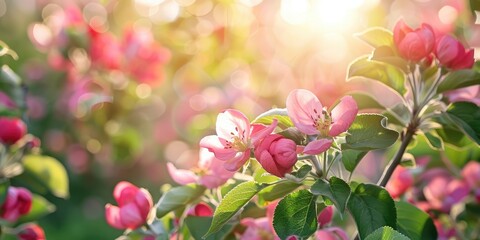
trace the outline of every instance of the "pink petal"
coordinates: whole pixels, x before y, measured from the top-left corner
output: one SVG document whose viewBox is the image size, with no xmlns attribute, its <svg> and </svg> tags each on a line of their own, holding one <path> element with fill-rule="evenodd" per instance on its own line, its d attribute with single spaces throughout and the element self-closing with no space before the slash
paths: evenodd
<svg viewBox="0 0 480 240">
<path fill-rule="evenodd" d="M 329 135 L 333 137 L 338 135 L 343 132 L 347 131 L 353 122 L 358 112 L 358 107 L 356 101 L 350 96 L 344 96 L 340 101 L 338 105 L 334 107 L 331 113 L 333 123 L 332 123 L 330 128 Z"/>
<path fill-rule="evenodd" d="M 403 39 L 407 33 L 414 31 L 407 25 L 406 24 L 403 19 L 400 19 L 396 24 L 394 28 L 394 33 L 393 31 L 394 38 L 394 42 L 397 47 L 398 47 L 400 43 Z"/>
<path fill-rule="evenodd" d="M 464 181 L 456 180 L 452 180 L 448 185 L 446 190 L 447 194 L 453 201 L 453 203 L 457 203 L 459 202 L 469 194 L 470 190 L 467 183 Z"/>
<path fill-rule="evenodd" d="M 213 209 L 208 205 L 204 203 L 199 203 L 192 208 L 193 211 L 189 211 L 189 215 L 204 217 L 208 217 L 213 216 Z"/>
<path fill-rule="evenodd" d="M 120 220 L 124 226 L 125 226 L 130 229 L 134 229 L 146 222 L 146 218 L 143 218 L 139 209 L 137 205 L 133 203 L 130 203 L 126 205 L 121 207 L 120 208 Z"/>
<path fill-rule="evenodd" d="M 245 151 L 247 152 L 238 152 L 236 156 L 224 162 L 224 166 L 226 170 L 230 171 L 235 172 L 242 167 L 245 163 L 250 157 L 250 150 Z"/>
<path fill-rule="evenodd" d="M 335 234 L 339 237 L 340 237 L 341 240 L 349 240 L 349 238 L 345 231 L 342 229 L 338 227 L 331 227 L 327 229 L 329 231 Z"/>
<path fill-rule="evenodd" d="M 452 63 L 452 68 L 456 70 L 461 69 L 467 69 L 471 68 L 474 64 L 475 63 L 474 54 L 474 50 L 472 49 L 467 52 L 463 53 L 462 53 L 461 57 L 456 59 L 454 63 Z"/>
<path fill-rule="evenodd" d="M 181 185 L 185 185 L 191 183 L 197 182 L 198 178 L 198 176 L 190 170 L 178 169 L 171 163 L 167 163 L 167 168 L 168 172 L 173 180 L 177 183 Z"/>
<path fill-rule="evenodd" d="M 285 174 L 285 172 L 280 169 L 277 165 L 272 156 L 268 151 L 262 151 L 260 154 L 256 153 L 256 157 L 258 161 L 259 161 L 261 165 L 267 172 L 279 177 L 283 177 Z"/>
<path fill-rule="evenodd" d="M 253 145 L 255 145 L 260 141 L 272 133 L 275 129 L 278 123 L 277 119 L 274 119 L 271 125 L 267 126 L 262 125 L 258 124 L 253 124 L 252 126 L 251 141 Z"/>
<path fill-rule="evenodd" d="M 326 151 L 330 148 L 332 144 L 332 140 L 328 139 L 321 139 L 313 141 L 309 143 L 308 143 L 304 150 L 304 152 L 305 154 L 314 155 L 322 153 Z"/>
<path fill-rule="evenodd" d="M 322 210 L 317 217 L 317 220 L 321 228 L 328 224 L 332 221 L 333 213 L 333 208 L 332 206 L 328 206 Z"/>
<path fill-rule="evenodd" d="M 141 188 L 139 192 L 137 194 L 135 199 L 135 203 L 140 211 L 142 219 L 147 219 L 148 216 L 152 207 L 153 207 L 153 201 L 151 196 L 149 192 L 145 189 Z"/>
<path fill-rule="evenodd" d="M 237 153 L 234 149 L 230 148 L 226 148 L 224 144 L 225 140 L 213 135 L 212 135 L 202 138 L 199 145 L 203 148 L 207 148 L 210 152 L 214 153 L 215 157 L 223 161 L 225 161 L 234 158 Z"/>
<path fill-rule="evenodd" d="M 422 24 L 421 28 L 416 31 L 422 40 L 424 47 L 424 49 L 426 53 L 431 53 L 433 49 L 434 51 L 435 41 L 435 35 L 432 27 L 428 24 Z"/>
<path fill-rule="evenodd" d="M 216 125 L 216 130 L 218 137 L 225 139 L 230 139 L 234 136 L 244 137 L 244 139 L 249 139 L 250 135 L 250 124 L 247 118 L 244 114 L 239 111 L 232 109 L 228 109 L 222 113 L 218 114 Z"/>
<path fill-rule="evenodd" d="M 465 165 L 462 171 L 462 175 L 463 177 L 469 185 L 470 188 L 480 188 L 480 162 L 470 161 L 469 163 Z"/>
<path fill-rule="evenodd" d="M 117 184 L 114 189 L 113 195 L 115 199 L 120 207 L 133 201 L 134 201 L 135 196 L 139 190 L 136 186 L 128 182 L 124 181 L 122 181 Z"/>
<path fill-rule="evenodd" d="M 120 209 L 116 206 L 110 205 L 112 204 L 107 204 L 105 207 L 105 216 L 108 224 L 115 228 L 120 229 L 124 229 L 128 228 L 120 221 Z"/>
<path fill-rule="evenodd" d="M 322 113 L 323 107 L 321 103 L 315 95 L 311 92 L 307 90 L 301 89 L 294 90 L 288 95 L 286 103 L 288 114 L 294 124 L 301 132 L 311 135 L 318 134 L 319 132 L 314 125 L 315 123 L 312 118 L 317 118 L 319 115 L 323 120 L 323 115 Z"/>
</svg>

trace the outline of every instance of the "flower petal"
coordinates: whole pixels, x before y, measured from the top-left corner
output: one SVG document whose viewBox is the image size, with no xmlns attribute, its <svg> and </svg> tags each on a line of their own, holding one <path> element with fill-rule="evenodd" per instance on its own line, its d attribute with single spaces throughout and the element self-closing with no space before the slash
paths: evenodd
<svg viewBox="0 0 480 240">
<path fill-rule="evenodd" d="M 307 90 L 303 89 L 295 89 L 288 95 L 286 103 L 288 114 L 295 126 L 303 133 L 311 135 L 319 133 L 315 126 L 314 127 L 315 122 L 312 118 L 323 117 L 322 113 L 323 107 L 321 103 L 315 95 L 311 92 Z"/>
<path fill-rule="evenodd" d="M 214 153 L 215 157 L 223 161 L 225 161 L 230 159 L 234 157 L 237 153 L 234 149 L 225 147 L 225 140 L 218 137 L 214 135 L 203 137 L 200 142 L 200 147 L 207 148 L 210 152 Z"/>
<path fill-rule="evenodd" d="M 113 194 L 114 197 L 120 207 L 133 201 L 134 201 L 135 196 L 139 190 L 136 186 L 130 183 L 125 181 L 121 181 L 115 186 Z"/>
<path fill-rule="evenodd" d="M 250 129 L 250 124 L 247 118 L 244 114 L 237 110 L 232 109 L 228 109 L 218 115 L 216 123 L 216 130 L 218 137 L 225 139 L 230 139 L 234 136 L 239 136 L 240 138 L 249 139 Z"/>
<path fill-rule="evenodd" d="M 226 170 L 230 171 L 235 172 L 242 167 L 249 158 L 250 156 L 250 149 L 245 152 L 238 152 L 236 156 L 224 162 L 224 166 Z"/>
<path fill-rule="evenodd" d="M 128 228 L 120 221 L 120 209 L 116 206 L 110 205 L 112 204 L 107 204 L 105 207 L 105 216 L 108 224 L 113 227 L 119 229 L 124 229 Z"/>
<path fill-rule="evenodd" d="M 146 218 L 143 218 L 141 213 L 137 205 L 133 203 L 130 203 L 126 205 L 121 207 L 120 208 L 120 220 L 124 226 L 125 226 L 130 229 L 135 229 L 140 226 L 144 223 L 146 222 Z"/>
<path fill-rule="evenodd" d="M 333 108 L 331 112 L 332 118 L 333 123 L 332 123 L 330 128 L 329 135 L 333 137 L 338 135 L 343 132 L 347 131 L 353 122 L 358 112 L 358 108 L 357 104 L 354 99 L 350 96 L 346 96 L 341 99 L 339 104 Z"/>
<path fill-rule="evenodd" d="M 330 139 L 320 139 L 311 142 L 307 144 L 304 150 L 304 154 L 306 154 L 313 155 L 322 153 L 326 151 L 330 148 L 332 144 L 332 140 Z"/>
<path fill-rule="evenodd" d="M 142 188 L 141 188 L 139 192 L 137 194 L 135 199 L 135 203 L 140 211 L 142 219 L 147 219 L 148 216 L 152 207 L 153 207 L 153 202 L 152 198 L 150 194 L 146 189 Z"/>
<path fill-rule="evenodd" d="M 173 180 L 177 183 L 181 185 L 185 185 L 187 184 L 196 182 L 198 180 L 198 176 L 190 170 L 178 169 L 171 163 L 167 163 L 167 168 L 168 172 Z"/>
<path fill-rule="evenodd" d="M 259 124 L 253 124 L 252 126 L 251 141 L 253 145 L 255 145 L 260 141 L 272 133 L 275 129 L 278 123 L 277 119 L 273 119 L 273 121 L 271 125 L 266 126 Z"/>
</svg>

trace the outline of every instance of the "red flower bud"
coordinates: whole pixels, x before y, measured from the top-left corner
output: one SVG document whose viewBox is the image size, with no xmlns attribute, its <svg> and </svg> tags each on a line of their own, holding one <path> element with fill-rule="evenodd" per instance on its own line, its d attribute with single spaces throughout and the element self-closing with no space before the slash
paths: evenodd
<svg viewBox="0 0 480 240">
<path fill-rule="evenodd" d="M 44 240 L 46 239 L 45 234 L 43 230 L 39 225 L 32 223 L 31 223 L 23 226 L 17 236 L 19 240 Z"/>
<path fill-rule="evenodd" d="M 7 197 L 5 201 L 1 207 L 0 217 L 10 222 L 15 222 L 21 215 L 25 215 L 30 211 L 32 203 L 32 197 L 31 193 L 28 189 L 21 187 L 9 187 L 8 190 Z"/>
<path fill-rule="evenodd" d="M 27 128 L 25 124 L 21 119 L 17 118 L 0 117 L 0 142 L 3 143 L 8 144 L 10 145 L 15 143 L 23 137 L 27 132 Z"/>
<path fill-rule="evenodd" d="M 431 26 L 427 24 L 423 24 L 420 28 L 413 30 L 401 19 L 395 26 L 393 35 L 395 44 L 400 55 L 401 56 L 406 59 L 417 62 L 428 56 L 433 50 L 435 45 L 435 37 L 434 32 Z"/>
<path fill-rule="evenodd" d="M 258 161 L 266 171 L 274 175 L 279 177 L 283 177 L 286 173 L 290 172 L 293 166 L 297 162 L 296 146 L 295 142 L 282 136 L 278 134 L 272 134 L 263 139 L 261 143 L 256 147 L 254 152 L 255 156 Z"/>
<path fill-rule="evenodd" d="M 465 48 L 459 41 L 448 35 L 443 35 L 438 41 L 435 49 L 435 53 L 441 65 L 455 70 L 462 69 L 468 69 L 472 67 L 474 63 L 474 49 L 466 50 Z"/>
</svg>

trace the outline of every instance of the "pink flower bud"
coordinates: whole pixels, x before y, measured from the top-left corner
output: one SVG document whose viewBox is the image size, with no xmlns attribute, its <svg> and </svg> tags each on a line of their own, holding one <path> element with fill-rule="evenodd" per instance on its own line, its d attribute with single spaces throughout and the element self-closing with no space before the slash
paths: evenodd
<svg viewBox="0 0 480 240">
<path fill-rule="evenodd" d="M 17 118 L 0 117 L 0 142 L 3 143 L 8 144 L 10 145 L 15 143 L 23 137 L 27 132 L 27 127 L 23 121 L 21 119 Z"/>
<path fill-rule="evenodd" d="M 22 226 L 20 231 L 17 235 L 19 240 L 44 240 L 46 239 L 45 234 L 43 230 L 39 225 L 32 223 Z"/>
<path fill-rule="evenodd" d="M 317 217 L 318 225 L 319 223 L 320 228 L 322 228 L 328 224 L 332 221 L 333 213 L 333 208 L 332 206 L 328 206 L 322 210 Z"/>
<path fill-rule="evenodd" d="M 8 190 L 7 197 L 1 208 L 1 212 L 0 217 L 10 222 L 14 222 L 21 216 L 26 214 L 30 211 L 32 204 L 32 196 L 31 192 L 27 189 L 22 187 L 9 187 Z"/>
<path fill-rule="evenodd" d="M 468 69 L 472 67 L 474 63 L 474 49 L 466 50 L 465 48 L 459 41 L 448 35 L 443 35 L 438 41 L 436 45 L 435 51 L 435 55 L 436 55 L 441 65 L 455 70 L 462 69 Z"/>
<path fill-rule="evenodd" d="M 286 173 L 290 172 L 297 159 L 296 148 L 295 142 L 282 136 L 278 134 L 273 134 L 268 136 L 256 147 L 254 152 L 256 158 L 265 170 L 270 173 L 274 175 L 279 177 L 283 177 Z"/>
<path fill-rule="evenodd" d="M 135 229 L 137 228 L 146 222 L 151 208 L 153 207 L 152 198 L 149 192 L 143 188 L 139 188 L 128 182 L 122 181 L 116 185 L 113 193 L 114 197 L 118 204 L 118 206 L 114 206 L 110 204 L 106 204 L 106 221 L 113 227 L 119 229 Z"/>
<path fill-rule="evenodd" d="M 477 202 L 480 202 L 480 162 L 471 161 L 463 168 L 462 173 L 463 178 L 464 178 L 471 190 L 473 190 Z"/>
<path fill-rule="evenodd" d="M 393 35 L 395 44 L 400 55 L 401 56 L 406 59 L 417 62 L 428 56 L 433 50 L 435 45 L 435 37 L 434 32 L 431 26 L 427 24 L 423 24 L 420 28 L 413 30 L 401 19 L 395 26 Z"/>
<path fill-rule="evenodd" d="M 391 179 L 386 186 L 386 190 L 389 192 L 392 197 L 393 198 L 397 198 L 404 194 L 413 184 L 414 178 L 413 180 L 413 176 L 409 170 L 401 166 L 398 166 L 393 173 Z"/>
<path fill-rule="evenodd" d="M 202 203 L 198 203 L 198 204 L 188 210 L 187 215 L 193 216 L 208 217 L 213 216 L 213 210 L 208 204 Z"/>
</svg>

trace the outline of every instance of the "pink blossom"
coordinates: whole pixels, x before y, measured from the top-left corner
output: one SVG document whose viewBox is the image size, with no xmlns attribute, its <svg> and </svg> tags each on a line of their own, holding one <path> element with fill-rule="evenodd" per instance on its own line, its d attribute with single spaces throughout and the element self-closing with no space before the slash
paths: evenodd
<svg viewBox="0 0 480 240">
<path fill-rule="evenodd" d="M 291 172 L 292 168 L 295 164 L 297 160 L 297 156 L 296 149 L 297 147 L 295 142 L 282 136 L 278 134 L 273 134 L 268 136 L 259 143 L 255 148 L 254 154 L 257 160 L 267 172 L 279 177 L 283 177 L 287 173 Z"/>
<path fill-rule="evenodd" d="M 9 96 L 2 92 L 0 92 L 0 109 L 4 108 L 11 109 L 17 108 L 15 103 Z"/>
<path fill-rule="evenodd" d="M 436 228 L 438 235 L 438 236 L 437 240 L 448 240 L 453 238 L 456 239 L 455 237 L 457 236 L 455 228 L 453 227 L 448 228 L 443 225 L 438 219 L 434 219 L 434 224 Z"/>
<path fill-rule="evenodd" d="M 331 137 L 335 137 L 344 132 L 347 131 L 353 122 L 358 112 L 358 107 L 354 99 L 350 96 L 343 97 L 330 113 L 325 109 L 317 97 L 310 91 L 302 89 L 293 90 L 288 96 L 286 103 L 288 114 L 295 126 L 302 132 L 309 135 L 318 135 L 319 139 L 313 141 L 307 144 L 304 150 L 304 153 L 309 154 L 319 154 L 329 149 L 332 143 Z"/>
<path fill-rule="evenodd" d="M 212 135 L 204 137 L 200 142 L 200 146 L 206 148 L 215 154 L 215 157 L 224 162 L 224 167 L 230 171 L 236 171 L 250 158 L 250 150 L 264 138 L 273 132 L 277 124 L 277 119 L 268 127 L 258 124 L 253 124 L 251 125 L 246 116 L 237 110 L 229 109 L 219 114 L 217 118 L 216 127 L 216 131 L 217 135 Z"/>
<path fill-rule="evenodd" d="M 469 191 L 467 183 L 463 181 L 440 175 L 436 177 L 433 177 L 431 181 L 424 187 L 423 192 L 431 208 L 439 210 L 448 213 L 453 205 L 461 201 L 468 195 Z"/>
<path fill-rule="evenodd" d="M 336 227 L 325 228 L 327 229 L 318 230 L 315 234 L 315 239 L 320 240 L 347 240 L 349 239 L 348 236 L 343 229 Z"/>
<path fill-rule="evenodd" d="M 33 223 L 28 223 L 30 224 L 23 225 L 20 230 L 17 236 L 19 240 L 45 240 L 45 234 L 42 228 L 38 225 Z"/>
<path fill-rule="evenodd" d="M 450 102 L 461 102 L 465 101 L 467 102 L 471 102 L 477 105 L 478 106 L 480 106 L 480 86 L 478 85 L 473 85 L 475 86 L 471 86 L 450 91 L 444 93 L 444 95 L 448 98 Z"/>
<path fill-rule="evenodd" d="M 120 47 L 120 44 L 116 38 L 112 34 L 108 33 L 100 33 L 90 27 L 90 45 L 89 52 L 92 63 L 92 66 L 113 70 L 114 69 L 119 69 L 121 65 L 122 55 L 122 51 Z"/>
<path fill-rule="evenodd" d="M 431 54 L 434 48 L 435 44 L 435 37 L 434 32 L 431 26 L 423 23 L 421 27 L 414 30 L 409 27 L 403 20 L 399 20 L 394 27 L 394 31 L 393 35 L 395 44 L 399 53 L 403 58 L 417 62 Z"/>
<path fill-rule="evenodd" d="M 441 65 L 454 70 L 463 69 L 468 69 L 472 67 L 474 63 L 474 49 L 466 50 L 465 48 L 459 41 L 449 35 L 445 35 L 438 39 L 435 50 L 435 55 L 436 55 Z"/>
<path fill-rule="evenodd" d="M 332 221 L 333 215 L 333 207 L 331 206 L 327 206 L 318 214 L 317 219 L 318 223 L 320 227 L 321 228 L 322 228 L 327 225 Z"/>
<path fill-rule="evenodd" d="M 206 217 L 210 217 L 213 216 L 213 209 L 207 204 L 201 202 L 192 207 L 187 211 L 187 215 L 194 216 Z"/>
<path fill-rule="evenodd" d="M 143 188 L 139 188 L 128 182 L 122 181 L 117 184 L 114 190 L 113 195 L 119 206 L 114 206 L 110 204 L 106 204 L 106 219 L 109 225 L 118 229 L 135 229 L 145 223 L 146 223 L 150 210 L 153 206 L 152 198 L 149 192 Z"/>
<path fill-rule="evenodd" d="M 387 185 L 386 184 L 386 189 L 390 194 L 393 198 L 397 198 L 404 194 L 413 184 L 414 178 L 413 180 L 413 176 L 409 170 L 401 166 L 397 166 L 397 167 L 393 173 L 391 178 Z"/>
<path fill-rule="evenodd" d="M 224 184 L 231 178 L 232 178 L 235 172 L 229 171 L 224 168 L 221 160 L 217 159 L 214 154 L 210 152 L 205 148 L 201 148 L 199 154 L 199 159 L 198 166 L 191 170 L 178 169 L 171 163 L 167 163 L 167 169 L 169 173 L 173 180 L 179 184 L 184 185 L 190 183 L 198 183 L 208 188 L 215 188 L 220 186 Z"/>
<path fill-rule="evenodd" d="M 480 162 L 471 161 L 466 165 L 465 165 L 462 171 L 462 175 L 465 180 L 469 186 L 470 188 L 474 193 L 475 199 L 476 197 L 477 202 L 480 202 Z"/>
<path fill-rule="evenodd" d="M 17 118 L 4 117 L 0 117 L 0 143 L 9 144 L 9 145 L 14 144 L 24 136 L 27 132 L 27 127 L 23 121 L 21 119 Z"/>
<path fill-rule="evenodd" d="M 271 227 L 271 222 L 267 217 L 264 217 L 260 218 L 256 218 L 258 219 L 250 218 L 245 218 L 241 220 L 241 224 L 247 227 L 247 229 L 245 230 L 240 238 L 240 240 L 257 240 L 274 239 L 276 236 Z"/>
<path fill-rule="evenodd" d="M 22 187 L 9 187 L 8 190 L 6 199 L 0 209 L 0 217 L 10 222 L 14 222 L 21 216 L 26 214 L 30 211 L 32 204 L 32 196 L 31 192 L 27 189 Z"/>
</svg>

